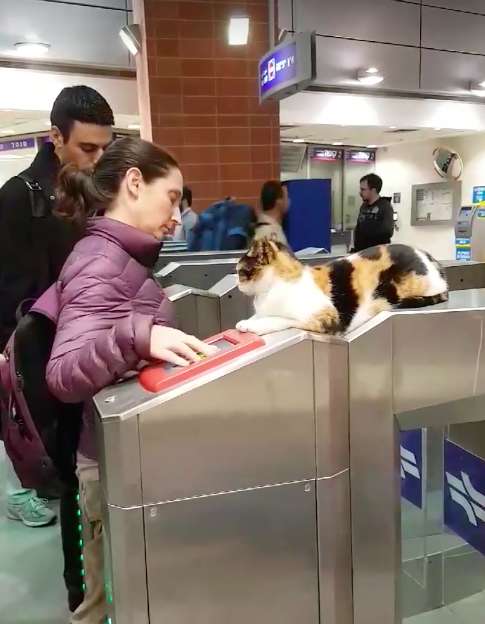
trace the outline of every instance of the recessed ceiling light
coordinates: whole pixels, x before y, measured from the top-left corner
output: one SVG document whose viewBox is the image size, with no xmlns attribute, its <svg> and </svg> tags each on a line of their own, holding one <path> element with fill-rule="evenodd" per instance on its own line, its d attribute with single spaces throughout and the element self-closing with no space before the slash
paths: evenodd
<svg viewBox="0 0 485 624">
<path fill-rule="evenodd" d="M 133 130 L 140 130 L 141 126 L 139 123 L 132 123 L 128 125 L 128 129 Z"/>
<path fill-rule="evenodd" d="M 238 17 L 231 17 L 229 22 L 228 33 L 228 41 L 229 45 L 245 45 L 248 43 L 249 25 L 249 17 L 245 16 L 240 16 Z"/>
<path fill-rule="evenodd" d="M 291 141 L 294 143 L 304 143 L 305 141 L 305 139 L 301 138 L 296 138 Z"/>
<path fill-rule="evenodd" d="M 6 135 L 13 134 L 14 134 L 14 130 L 9 128 L 3 128 L 5 129 L 0 129 L 0 134 Z"/>
<path fill-rule="evenodd" d="M 485 81 L 483 81 L 478 83 L 474 82 L 470 83 L 470 90 L 471 94 L 472 94 L 479 97 L 485 97 Z"/>
<path fill-rule="evenodd" d="M 18 42 L 14 44 L 16 52 L 20 56 L 32 58 L 38 58 L 46 55 L 51 47 L 49 43 L 35 42 Z"/>
<path fill-rule="evenodd" d="M 398 128 L 396 127 L 398 126 L 389 126 L 389 129 L 393 130 Z"/>
<path fill-rule="evenodd" d="M 361 70 L 360 69 L 357 75 L 357 80 L 362 84 L 369 86 L 376 85 L 380 83 L 384 80 L 384 77 L 375 66 L 370 68 Z"/>
<path fill-rule="evenodd" d="M 335 146 L 339 146 L 343 145 L 343 142 L 341 141 L 335 141 L 337 142 L 333 142 L 332 145 Z"/>
<path fill-rule="evenodd" d="M 366 146 L 368 147 L 366 148 L 370 149 L 374 149 L 378 147 L 376 144 L 371 144 Z"/>
</svg>

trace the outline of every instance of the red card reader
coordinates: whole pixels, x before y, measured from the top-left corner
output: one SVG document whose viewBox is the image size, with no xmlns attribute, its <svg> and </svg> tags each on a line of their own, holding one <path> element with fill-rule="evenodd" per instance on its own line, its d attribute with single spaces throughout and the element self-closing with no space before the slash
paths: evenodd
<svg viewBox="0 0 485 624">
<path fill-rule="evenodd" d="M 228 362 L 255 349 L 265 345 L 264 339 L 249 333 L 241 333 L 235 330 L 227 330 L 204 341 L 219 348 L 217 353 L 209 357 L 201 356 L 201 360 L 186 367 L 176 365 L 169 363 L 158 363 L 147 367 L 140 372 L 138 379 L 143 388 L 149 392 L 158 393 L 191 380 L 205 372 Z"/>
</svg>

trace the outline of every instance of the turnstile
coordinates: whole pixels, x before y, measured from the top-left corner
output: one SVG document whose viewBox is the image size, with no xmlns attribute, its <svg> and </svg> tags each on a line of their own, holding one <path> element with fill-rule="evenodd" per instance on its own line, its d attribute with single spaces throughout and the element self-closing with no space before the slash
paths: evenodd
<svg viewBox="0 0 485 624">
<path fill-rule="evenodd" d="M 239 291 L 237 284 L 237 275 L 232 273 L 225 276 L 211 288 L 207 290 L 193 288 L 181 285 L 172 285 L 165 289 L 167 295 L 174 304 L 176 309 L 175 316 L 178 322 L 178 327 L 186 333 L 193 334 L 204 339 L 216 333 L 233 327 L 242 319 L 249 318 L 254 312 L 251 299 Z M 471 262 L 444 262 L 443 264 L 451 292 L 452 291 L 476 288 L 485 288 L 485 263 Z"/>
<path fill-rule="evenodd" d="M 261 622 L 268 624 L 368 624 L 401 622 L 402 617 L 436 609 L 436 622 L 448 623 L 453 602 L 485 588 L 485 451 L 483 447 L 485 411 L 485 358 L 484 354 L 485 290 L 453 292 L 448 303 L 415 311 L 383 313 L 343 339 L 290 331 L 266 337 L 264 345 L 213 366 L 208 360 L 201 372 L 184 371 L 185 381 L 154 394 L 143 388 L 137 378 L 105 390 L 96 397 L 102 485 L 106 500 L 106 533 L 109 599 L 112 623 L 215 624 Z"/>
<path fill-rule="evenodd" d="M 165 288 L 174 284 L 183 284 L 195 288 L 207 290 L 227 275 L 231 273 L 235 273 L 239 257 L 232 257 L 209 260 L 189 260 L 169 263 L 154 274 L 156 280 Z M 299 260 L 304 264 L 313 266 L 323 264 L 341 256 L 333 256 L 329 254 L 311 254 L 303 254 L 298 256 Z"/>
</svg>

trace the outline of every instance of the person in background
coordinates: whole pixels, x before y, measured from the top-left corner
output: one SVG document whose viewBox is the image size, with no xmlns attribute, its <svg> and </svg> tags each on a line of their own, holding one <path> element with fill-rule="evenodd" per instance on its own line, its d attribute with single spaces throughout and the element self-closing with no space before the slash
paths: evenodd
<svg viewBox="0 0 485 624">
<path fill-rule="evenodd" d="M 357 252 L 376 245 L 385 244 L 389 244 L 393 235 L 394 229 L 394 212 L 391 204 L 388 198 L 380 197 L 380 192 L 383 185 L 383 181 L 378 175 L 371 173 L 361 178 L 360 183 L 360 193 L 363 203 L 360 209 L 357 223 L 354 234 L 354 247 L 353 251 Z"/>
<path fill-rule="evenodd" d="M 112 140 L 113 112 L 106 100 L 95 90 L 87 86 L 75 86 L 63 89 L 55 100 L 51 113 L 51 142 L 46 142 L 40 149 L 30 167 L 23 174 L 38 190 L 30 190 L 24 178 L 14 177 L 7 181 L 0 191 L 0 353 L 16 326 L 16 310 L 22 302 L 36 299 L 57 279 L 63 264 L 80 235 L 74 224 L 64 222 L 53 214 L 55 199 L 54 189 L 61 166 L 72 162 L 82 169 L 89 169 L 95 164 Z M 77 479 L 74 474 L 61 476 L 69 486 L 61 496 L 60 515 L 65 567 L 64 576 L 68 592 L 70 609 L 74 610 L 82 599 L 76 514 Z M 7 467 L 7 514 L 9 518 L 21 521 L 28 527 L 46 526 L 55 520 L 55 514 L 34 491 L 22 488 L 9 461 Z M 33 202 L 42 208 L 44 217 L 33 217 Z"/>
<path fill-rule="evenodd" d="M 46 371 L 47 383 L 53 395 L 63 402 L 85 402 L 83 423 L 77 461 L 84 540 L 83 548 L 86 584 L 85 598 L 72 617 L 71 623 L 102 624 L 106 615 L 103 568 L 102 517 L 102 500 L 98 469 L 92 398 L 98 391 L 151 360 L 162 360 L 180 366 L 199 361 L 200 355 L 211 356 L 216 349 L 171 327 L 172 319 L 170 303 L 152 276 L 153 266 L 158 257 L 162 238 L 173 233 L 174 226 L 180 221 L 179 203 L 182 196 L 182 175 L 176 161 L 159 147 L 135 137 L 128 137 L 114 142 L 96 165 L 91 176 L 70 166 L 60 173 L 58 213 L 78 223 L 85 231 L 85 237 L 77 244 L 64 266 L 58 282 L 60 310 L 52 352 Z M 100 208 L 105 216 L 89 218 Z"/>
<path fill-rule="evenodd" d="M 261 199 L 261 210 L 258 214 L 257 222 L 255 228 L 253 240 L 257 240 L 263 238 L 272 238 L 288 247 L 288 242 L 282 227 L 283 220 L 289 209 L 289 200 L 287 187 L 277 180 L 266 181 L 261 190 L 260 201 Z"/>
<path fill-rule="evenodd" d="M 188 186 L 184 186 L 180 207 L 181 213 L 181 223 L 175 229 L 172 240 L 177 241 L 188 241 L 190 233 L 198 221 L 198 216 L 192 209 L 192 191 Z"/>
</svg>

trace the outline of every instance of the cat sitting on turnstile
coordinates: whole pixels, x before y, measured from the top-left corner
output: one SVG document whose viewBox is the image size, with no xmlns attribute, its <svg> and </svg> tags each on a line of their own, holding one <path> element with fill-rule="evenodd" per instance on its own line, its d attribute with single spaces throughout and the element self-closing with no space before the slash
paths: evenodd
<svg viewBox="0 0 485 624">
<path fill-rule="evenodd" d="M 255 315 L 248 319 L 240 321 L 236 327 L 239 331 L 262 335 L 291 328 L 330 334 L 340 334 L 352 331 L 382 311 L 397 308 L 415 308 L 448 301 L 448 287 L 442 268 L 428 253 L 402 244 L 381 245 L 337 259 L 318 267 L 304 266 L 287 247 L 274 240 L 263 239 L 255 241 L 237 265 L 239 289 L 249 296 L 254 296 Z"/>
</svg>

